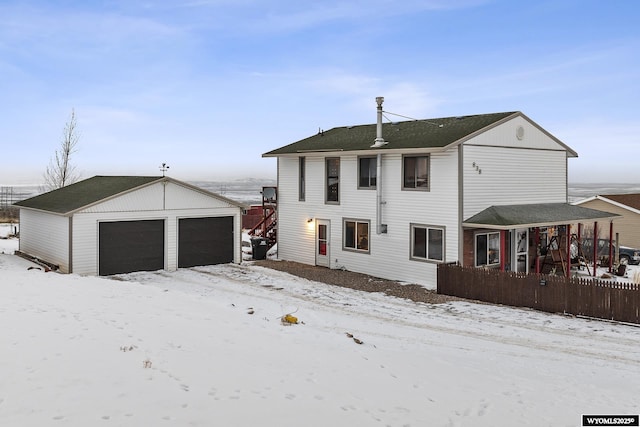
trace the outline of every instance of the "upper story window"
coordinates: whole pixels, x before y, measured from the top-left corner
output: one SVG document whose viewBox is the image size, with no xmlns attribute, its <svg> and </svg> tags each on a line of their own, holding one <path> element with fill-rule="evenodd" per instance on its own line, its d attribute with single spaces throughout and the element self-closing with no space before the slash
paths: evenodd
<svg viewBox="0 0 640 427">
<path fill-rule="evenodd" d="M 299 160 L 299 178 L 298 182 L 299 190 L 299 201 L 304 201 L 305 199 L 305 190 L 306 180 L 305 175 L 306 161 L 305 157 L 300 157 Z"/>
<path fill-rule="evenodd" d="M 376 189 L 377 168 L 377 161 L 376 157 L 359 157 L 358 160 L 358 188 L 363 188 Z"/>
<path fill-rule="evenodd" d="M 500 264 L 500 232 L 487 232 L 485 233 L 477 233 L 475 236 L 475 266 L 494 266 Z"/>
<path fill-rule="evenodd" d="M 339 203 L 339 192 L 340 170 L 340 158 L 328 158 L 325 160 L 326 164 L 326 197 L 325 201 L 328 203 L 337 204 Z"/>
<path fill-rule="evenodd" d="M 444 252 L 445 248 L 444 239 L 444 228 L 440 227 L 418 225 L 416 224 L 411 224 L 411 259 L 434 261 L 444 262 Z"/>
<path fill-rule="evenodd" d="M 369 252 L 369 221 L 346 219 L 343 222 L 343 229 L 344 233 L 343 238 L 343 245 L 344 249 L 348 249 L 365 252 Z"/>
<path fill-rule="evenodd" d="M 429 191 L 429 156 L 403 156 L 403 189 L 411 189 Z"/>
</svg>

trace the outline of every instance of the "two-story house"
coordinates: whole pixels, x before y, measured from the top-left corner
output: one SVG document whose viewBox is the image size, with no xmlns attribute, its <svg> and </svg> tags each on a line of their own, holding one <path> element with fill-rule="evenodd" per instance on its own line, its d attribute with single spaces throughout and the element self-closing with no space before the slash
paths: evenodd
<svg viewBox="0 0 640 427">
<path fill-rule="evenodd" d="M 540 227 L 612 219 L 610 214 L 569 205 L 567 201 L 567 161 L 577 153 L 520 112 L 510 112 L 383 123 L 383 97 L 378 97 L 377 123 L 334 128 L 263 154 L 278 159 L 278 258 L 302 263 L 350 270 L 376 276 L 435 287 L 437 263 L 457 262 L 467 265 L 497 267 L 530 272 L 534 256 L 533 231 Z"/>
</svg>

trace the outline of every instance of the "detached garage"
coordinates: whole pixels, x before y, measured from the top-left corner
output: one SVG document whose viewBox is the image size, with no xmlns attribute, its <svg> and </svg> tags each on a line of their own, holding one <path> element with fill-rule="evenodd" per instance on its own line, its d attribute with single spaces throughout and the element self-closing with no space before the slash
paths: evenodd
<svg viewBox="0 0 640 427">
<path fill-rule="evenodd" d="M 21 235 L 19 252 L 57 266 L 60 272 L 88 275 L 109 275 L 136 271 L 173 270 L 177 268 L 241 262 L 241 218 L 244 205 L 208 191 L 168 177 L 97 176 L 17 203 L 20 210 Z"/>
</svg>

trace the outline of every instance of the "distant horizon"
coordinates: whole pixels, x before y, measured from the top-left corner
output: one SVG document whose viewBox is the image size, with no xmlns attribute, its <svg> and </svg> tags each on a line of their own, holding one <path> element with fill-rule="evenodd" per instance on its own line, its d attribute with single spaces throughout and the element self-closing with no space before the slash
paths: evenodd
<svg viewBox="0 0 640 427">
<path fill-rule="evenodd" d="M 569 162 L 569 182 L 640 182 L 640 171 L 632 154 L 640 144 L 637 99 L 640 88 L 640 42 L 640 1 L 623 0 L 603 6 L 603 1 L 545 0 L 530 2 L 502 0 L 426 0 L 389 3 L 382 0 L 269 1 L 247 0 L 238 2 L 205 0 L 91 1 L 3 0 L 0 4 L 0 68 L 4 77 L 0 81 L 3 152 L 0 183 L 37 183 L 61 142 L 64 130 L 74 112 L 79 140 L 73 160 L 83 175 L 147 175 L 156 173 L 162 161 L 171 165 L 171 175 L 182 180 L 217 180 L 244 174 L 276 176 L 277 161 L 262 154 L 331 128 L 376 123 L 376 97 L 383 96 L 385 114 L 424 119 L 519 111 L 581 156 Z"/>
<path fill-rule="evenodd" d="M 166 176 L 185 182 L 236 182 L 249 180 L 260 181 L 277 181 L 277 177 L 253 177 L 249 176 L 237 177 L 222 177 L 213 179 L 203 178 L 179 178 L 166 173 Z M 619 186 L 640 187 L 640 182 L 635 183 L 610 181 L 599 181 L 595 182 L 583 181 L 575 181 L 573 182 L 568 182 L 568 186 Z M 0 182 L 0 187 L 8 187 L 39 186 L 44 185 L 44 182 L 39 183 L 29 182 L 5 183 Z M 142 175 L 138 174 L 132 175 L 108 174 L 95 174 L 78 179 L 76 182 L 96 176 L 100 175 L 105 176 L 161 176 L 161 174 L 156 175 L 152 174 Z"/>
</svg>

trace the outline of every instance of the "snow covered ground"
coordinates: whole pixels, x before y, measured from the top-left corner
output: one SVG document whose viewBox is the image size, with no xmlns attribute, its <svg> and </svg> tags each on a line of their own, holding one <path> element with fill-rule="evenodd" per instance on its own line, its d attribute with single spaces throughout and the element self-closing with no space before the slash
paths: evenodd
<svg viewBox="0 0 640 427">
<path fill-rule="evenodd" d="M 45 273 L 19 257 L 8 255 L 17 239 L 3 239 L 0 247 L 0 426 L 474 426 L 580 426 L 582 414 L 639 414 L 640 406 L 640 328 L 510 308 L 464 302 L 429 305 L 312 282 L 250 264 L 202 267 L 171 272 L 146 272 L 103 278 Z M 285 326 L 279 318 L 291 312 L 301 323 Z"/>
</svg>

